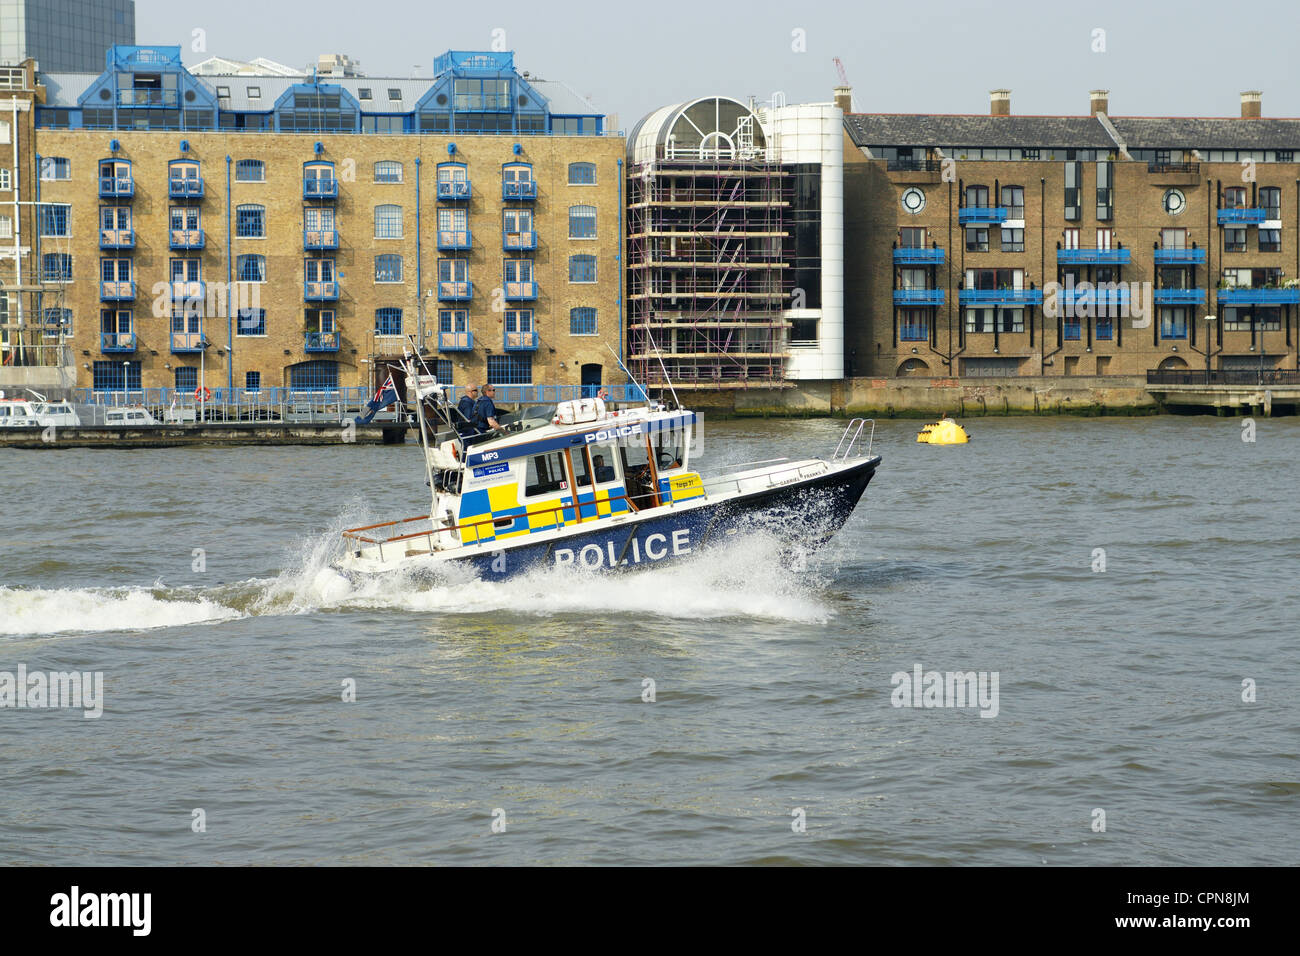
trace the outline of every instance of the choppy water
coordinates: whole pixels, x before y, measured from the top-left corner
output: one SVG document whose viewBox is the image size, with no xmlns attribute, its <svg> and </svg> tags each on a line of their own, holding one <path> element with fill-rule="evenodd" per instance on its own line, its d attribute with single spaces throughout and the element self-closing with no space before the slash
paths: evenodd
<svg viewBox="0 0 1300 956">
<path fill-rule="evenodd" d="M 1300 666 L 1297 653 L 1295 499 L 1300 468 L 1300 421 L 1259 421 L 1255 443 L 1241 442 L 1241 422 L 1204 417 L 1133 420 L 974 419 L 969 447 L 915 445 L 916 422 L 881 423 L 875 442 L 885 462 L 846 530 L 802 572 L 781 566 L 778 541 L 753 537 L 683 563 L 607 578 L 566 569 L 493 585 L 451 573 L 437 585 L 355 588 L 325 568 L 340 527 L 418 512 L 424 489 L 413 447 L 0 452 L 0 669 L 103 671 L 104 716 L 88 721 L 79 711 L 0 709 L 0 861 L 11 863 L 724 863 L 1293 864 L 1300 861 Z M 707 423 L 705 467 L 834 447 L 842 422 Z M 893 708 L 891 674 L 927 670 L 998 672 L 999 710 Z M 806 813 L 807 833 L 791 832 L 794 809 Z M 205 811 L 207 832 L 192 832 L 193 809 Z M 1242 702 L 1245 678 L 1257 682 L 1257 701 Z M 357 701 L 341 701 L 344 680 L 356 681 Z M 1106 832 L 1092 831 L 1095 809 L 1106 810 Z M 504 810 L 505 833 L 492 833 L 493 810 Z M 643 679 L 655 680 L 656 701 L 643 702 Z M 1095 548 L 1105 548 L 1106 571 L 1094 572 Z"/>
</svg>

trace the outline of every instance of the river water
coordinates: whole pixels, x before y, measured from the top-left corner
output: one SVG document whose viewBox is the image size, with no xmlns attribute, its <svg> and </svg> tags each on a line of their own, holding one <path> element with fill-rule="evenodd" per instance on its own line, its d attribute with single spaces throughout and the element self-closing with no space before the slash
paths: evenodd
<svg viewBox="0 0 1300 956">
<path fill-rule="evenodd" d="M 435 584 L 355 588 L 326 568 L 342 527 L 418 513 L 425 489 L 415 447 L 0 451 L 0 670 L 103 672 L 102 717 L 67 709 L 0 709 L 0 862 L 69 864 L 426 863 L 1294 864 L 1300 861 L 1300 656 L 1297 652 L 1295 498 L 1300 472 L 1300 420 L 1258 420 L 1252 442 L 1240 419 L 1166 417 L 1142 419 L 974 418 L 967 447 L 916 445 L 917 422 L 881 422 L 874 439 L 884 463 L 843 533 L 799 568 L 774 538 L 750 535 L 676 564 L 608 577 L 565 568 L 494 584 L 451 573 Z M 705 422 L 703 471 L 782 454 L 829 453 L 842 421 Z M 921 672 L 975 672 L 987 694 L 980 706 L 905 706 L 899 678 Z"/>
</svg>

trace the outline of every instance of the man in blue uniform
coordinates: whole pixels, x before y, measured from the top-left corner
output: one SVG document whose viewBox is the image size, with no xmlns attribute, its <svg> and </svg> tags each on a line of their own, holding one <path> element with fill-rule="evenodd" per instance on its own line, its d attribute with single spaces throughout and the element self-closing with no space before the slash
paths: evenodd
<svg viewBox="0 0 1300 956">
<path fill-rule="evenodd" d="M 466 393 L 457 404 L 458 417 L 456 423 L 456 432 L 464 437 L 476 434 L 477 430 L 474 424 L 475 408 L 479 395 L 477 386 L 471 384 L 467 389 Z"/>
<path fill-rule="evenodd" d="M 486 383 L 482 388 L 482 394 L 474 406 L 473 422 L 475 427 L 480 434 L 504 430 L 497 419 L 497 410 L 494 402 L 495 394 L 495 386 Z"/>
</svg>

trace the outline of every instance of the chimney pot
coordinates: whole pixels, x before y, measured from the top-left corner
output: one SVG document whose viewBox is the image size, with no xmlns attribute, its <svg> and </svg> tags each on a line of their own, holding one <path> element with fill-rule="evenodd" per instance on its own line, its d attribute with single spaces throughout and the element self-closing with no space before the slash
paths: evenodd
<svg viewBox="0 0 1300 956">
<path fill-rule="evenodd" d="M 1108 100 L 1109 90 L 1098 89 L 1090 91 L 1090 115 L 1095 116 L 1099 113 L 1109 113 Z"/>
<path fill-rule="evenodd" d="M 1244 91 L 1240 94 L 1241 100 L 1241 118 L 1260 118 L 1262 115 L 1262 91 Z"/>
<path fill-rule="evenodd" d="M 852 92 L 851 87 L 845 85 L 835 86 L 833 93 L 833 103 L 846 115 L 853 112 L 852 105 Z"/>
<path fill-rule="evenodd" d="M 1011 91 L 1008 89 L 996 89 L 990 91 L 990 115 L 997 116 L 1005 116 L 1010 115 L 1010 95 Z"/>
</svg>

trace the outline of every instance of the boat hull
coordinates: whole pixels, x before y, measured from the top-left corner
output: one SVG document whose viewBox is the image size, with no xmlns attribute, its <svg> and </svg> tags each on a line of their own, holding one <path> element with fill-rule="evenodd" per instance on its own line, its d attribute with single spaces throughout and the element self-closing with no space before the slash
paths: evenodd
<svg viewBox="0 0 1300 956">
<path fill-rule="evenodd" d="M 619 570 L 655 565 L 694 554 L 746 532 L 767 530 L 781 538 L 793 550 L 814 550 L 826 542 L 849 518 L 881 461 L 878 456 L 835 466 L 818 476 L 759 491 L 750 492 L 640 518 L 633 516 L 596 523 L 590 532 L 571 533 L 545 541 L 504 542 L 498 551 L 479 550 L 468 555 L 440 554 L 435 560 L 403 561 L 387 569 L 409 573 L 435 569 L 448 561 L 473 567 L 484 580 L 499 580 L 545 567 L 567 565 L 593 570 Z M 359 572 L 344 565 L 338 569 L 350 576 L 369 577 L 373 572 Z"/>
</svg>

